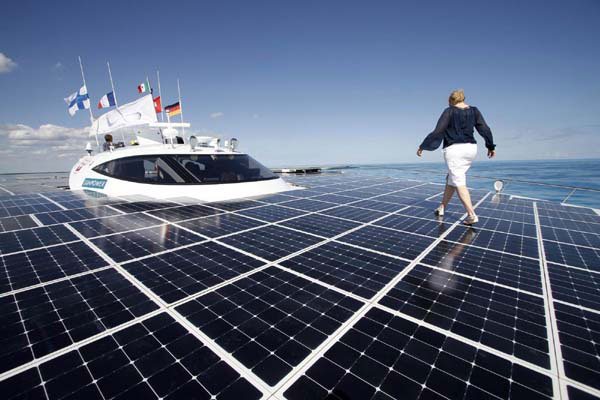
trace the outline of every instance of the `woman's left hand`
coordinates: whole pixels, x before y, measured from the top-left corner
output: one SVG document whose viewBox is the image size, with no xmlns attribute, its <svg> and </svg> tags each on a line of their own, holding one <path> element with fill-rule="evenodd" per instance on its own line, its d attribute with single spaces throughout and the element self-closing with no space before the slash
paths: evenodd
<svg viewBox="0 0 600 400">
<path fill-rule="evenodd" d="M 419 148 L 416 153 L 417 155 L 417 156 L 421 157 L 423 152 L 423 149 Z"/>
</svg>

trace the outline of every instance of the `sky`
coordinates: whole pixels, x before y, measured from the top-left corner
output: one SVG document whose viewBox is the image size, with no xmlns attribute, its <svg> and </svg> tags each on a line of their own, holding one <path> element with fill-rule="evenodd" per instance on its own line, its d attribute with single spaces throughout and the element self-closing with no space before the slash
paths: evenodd
<svg viewBox="0 0 600 400">
<path fill-rule="evenodd" d="M 281 166 L 442 161 L 441 151 L 427 152 L 420 160 L 414 155 L 422 139 L 433 129 L 452 89 L 465 88 L 466 103 L 478 106 L 493 131 L 499 160 L 600 158 L 600 23 L 600 1 L 439 1 L 419 2 L 379 1 L 158 1 L 42 2 L 25 0 L 3 4 L 0 22 L 0 173 L 69 170 L 84 152 L 90 120 L 86 109 L 71 117 L 63 100 L 82 85 L 78 59 L 81 55 L 94 115 L 103 113 L 95 107 L 101 96 L 111 91 L 106 62 L 110 62 L 119 104 L 139 98 L 136 87 L 147 75 L 156 91 L 156 70 L 160 70 L 163 105 L 178 101 L 176 79 L 180 78 L 183 114 L 194 133 L 239 139 L 240 148 L 269 167 Z M 485 149 L 480 137 L 478 158 L 485 159 Z"/>
</svg>

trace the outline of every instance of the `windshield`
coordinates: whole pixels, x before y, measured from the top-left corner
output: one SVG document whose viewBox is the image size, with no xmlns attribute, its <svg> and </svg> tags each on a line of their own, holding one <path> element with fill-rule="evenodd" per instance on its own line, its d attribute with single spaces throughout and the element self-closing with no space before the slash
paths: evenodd
<svg viewBox="0 0 600 400">
<path fill-rule="evenodd" d="M 248 155 L 191 155 L 149 155 L 128 157 L 112 160 L 97 166 L 93 170 L 101 174 L 128 181 L 155 184 L 212 184 L 250 182 L 278 178 L 270 170 L 259 163 Z"/>
</svg>

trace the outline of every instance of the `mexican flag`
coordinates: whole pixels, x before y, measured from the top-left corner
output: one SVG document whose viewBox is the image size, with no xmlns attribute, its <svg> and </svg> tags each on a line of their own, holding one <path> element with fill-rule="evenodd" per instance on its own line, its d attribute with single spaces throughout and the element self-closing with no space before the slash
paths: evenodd
<svg viewBox="0 0 600 400">
<path fill-rule="evenodd" d="M 137 86 L 138 92 L 139 93 L 143 93 L 150 92 L 150 87 L 148 82 L 143 82 Z"/>
</svg>

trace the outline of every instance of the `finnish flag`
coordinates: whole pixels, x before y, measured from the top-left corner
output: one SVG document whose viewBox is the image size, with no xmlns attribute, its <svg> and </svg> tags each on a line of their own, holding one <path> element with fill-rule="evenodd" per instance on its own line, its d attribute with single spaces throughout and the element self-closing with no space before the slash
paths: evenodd
<svg viewBox="0 0 600 400">
<path fill-rule="evenodd" d="M 73 116 L 77 110 L 84 109 L 90 109 L 90 102 L 86 87 L 84 84 L 79 90 L 79 91 L 72 94 L 66 98 L 63 98 L 68 105 L 68 110 L 70 115 Z"/>
</svg>

